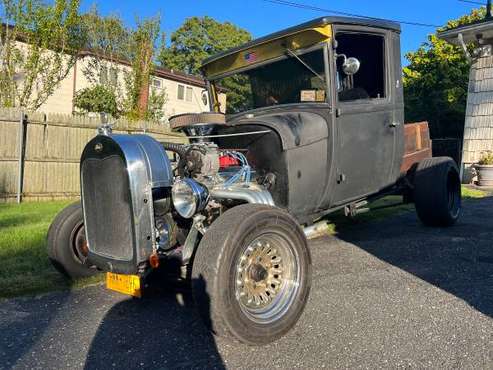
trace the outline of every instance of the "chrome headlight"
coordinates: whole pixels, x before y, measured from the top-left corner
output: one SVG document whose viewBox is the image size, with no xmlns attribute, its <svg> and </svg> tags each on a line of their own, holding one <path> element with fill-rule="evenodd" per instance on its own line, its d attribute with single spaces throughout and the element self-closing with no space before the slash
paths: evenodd
<svg viewBox="0 0 493 370">
<path fill-rule="evenodd" d="M 172 199 L 174 207 L 180 216 L 186 218 L 190 218 L 198 212 L 204 209 L 207 204 L 209 196 L 207 189 L 194 180 L 189 178 L 186 178 L 175 182 L 172 188 Z"/>
</svg>

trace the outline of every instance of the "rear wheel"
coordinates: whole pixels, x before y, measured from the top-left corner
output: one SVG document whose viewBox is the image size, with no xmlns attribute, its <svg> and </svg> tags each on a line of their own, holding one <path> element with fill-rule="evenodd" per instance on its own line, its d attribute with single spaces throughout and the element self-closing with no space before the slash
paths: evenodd
<svg viewBox="0 0 493 370">
<path fill-rule="evenodd" d="M 307 301 L 311 283 L 311 260 L 306 239 L 301 228 L 289 214 L 277 208 L 257 205 L 242 205 L 229 210 L 213 223 L 200 243 L 193 263 L 192 274 L 193 294 L 199 310 L 206 323 L 215 334 L 232 337 L 247 344 L 258 345 L 272 342 L 286 333 L 295 325 L 302 313 Z"/>
<path fill-rule="evenodd" d="M 451 226 L 458 220 L 461 209 L 461 187 L 459 171 L 456 164 L 451 158 L 445 157 L 437 157 L 424 160 L 417 165 L 414 181 L 414 190 L 413 195 L 415 206 L 418 216 L 423 223 L 428 226 Z"/>
<path fill-rule="evenodd" d="M 49 258 L 56 269 L 71 278 L 89 277 L 99 272 L 94 268 L 83 264 L 88 252 L 85 234 L 82 208 L 80 203 L 75 203 L 62 210 L 56 217 L 49 228 L 47 238 L 47 250 Z"/>
</svg>

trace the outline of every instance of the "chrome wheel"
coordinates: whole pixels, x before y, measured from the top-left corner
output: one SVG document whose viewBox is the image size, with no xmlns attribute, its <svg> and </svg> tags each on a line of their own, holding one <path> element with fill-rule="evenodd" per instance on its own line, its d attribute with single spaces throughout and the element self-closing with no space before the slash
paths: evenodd
<svg viewBox="0 0 493 370">
<path fill-rule="evenodd" d="M 235 286 L 235 295 L 242 311 L 253 321 L 257 323 L 269 323 L 282 317 L 290 307 L 294 300 L 300 283 L 300 274 L 298 260 L 295 249 L 291 241 L 276 233 L 266 233 L 253 240 L 240 254 L 236 263 Z"/>
</svg>

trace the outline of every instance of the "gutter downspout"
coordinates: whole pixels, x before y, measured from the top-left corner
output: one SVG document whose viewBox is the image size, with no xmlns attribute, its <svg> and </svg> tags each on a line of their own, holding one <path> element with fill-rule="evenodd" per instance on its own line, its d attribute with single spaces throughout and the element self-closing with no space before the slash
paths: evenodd
<svg viewBox="0 0 493 370">
<path fill-rule="evenodd" d="M 461 33 L 459 33 L 458 36 L 458 40 L 465 54 L 466 58 L 470 63 L 472 62 L 472 58 L 468 50 L 463 38 L 463 34 Z"/>
</svg>

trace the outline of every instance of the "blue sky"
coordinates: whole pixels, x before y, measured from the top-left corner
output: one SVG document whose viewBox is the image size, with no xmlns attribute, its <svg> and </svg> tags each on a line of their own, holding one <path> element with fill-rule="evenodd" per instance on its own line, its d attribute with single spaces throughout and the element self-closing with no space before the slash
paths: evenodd
<svg viewBox="0 0 493 370">
<path fill-rule="evenodd" d="M 128 25 L 133 25 L 136 17 L 147 17 L 160 12 L 162 19 L 162 29 L 168 35 L 180 26 L 187 17 L 208 15 L 220 21 L 230 21 L 251 32 L 255 38 L 326 14 L 309 10 L 299 9 L 273 4 L 260 0 L 183 0 L 179 1 L 153 0 L 82 0 L 82 10 L 88 9 L 92 4 L 96 3 L 102 14 L 116 13 L 122 17 Z M 390 0 L 369 1 L 355 0 L 291 0 L 296 2 L 324 8 L 370 16 L 419 22 L 439 25 L 443 24 L 449 19 L 456 18 L 470 11 L 475 5 L 453 0 L 418 0 L 414 1 Z M 414 50 L 426 39 L 427 34 L 432 33 L 434 29 L 430 28 L 402 25 L 402 53 Z"/>
</svg>

